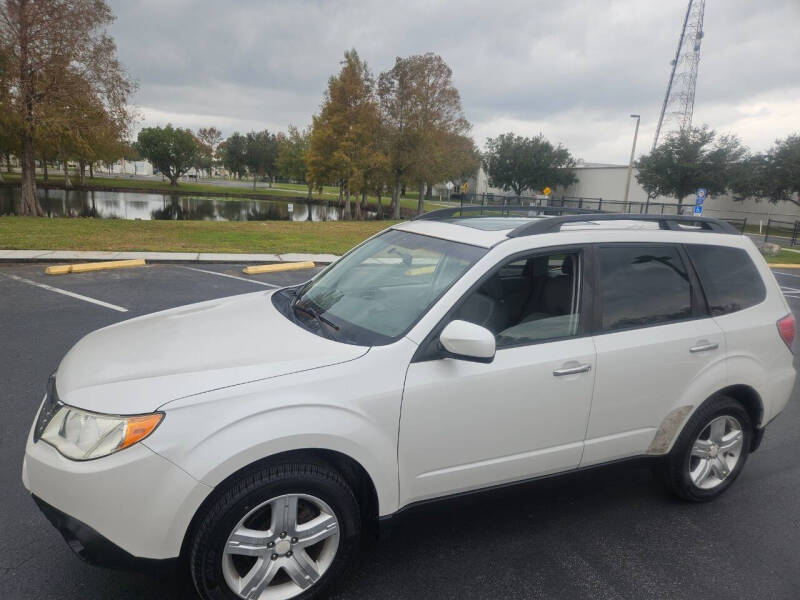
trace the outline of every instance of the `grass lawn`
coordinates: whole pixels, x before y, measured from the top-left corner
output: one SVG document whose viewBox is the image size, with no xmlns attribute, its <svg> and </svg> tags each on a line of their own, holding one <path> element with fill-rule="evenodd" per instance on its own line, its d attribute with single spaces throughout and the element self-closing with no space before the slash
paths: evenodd
<svg viewBox="0 0 800 600">
<path fill-rule="evenodd" d="M 185 252 L 286 253 L 292 252 L 341 254 L 375 233 L 391 225 L 395 221 L 327 222 L 255 221 L 247 222 L 175 221 L 140 221 L 109 219 L 60 218 L 56 219 L 0 216 L 0 249 L 34 249 Z"/>
<path fill-rule="evenodd" d="M 295 197 L 304 199 L 307 195 L 306 185 L 275 183 L 272 188 L 267 188 L 263 182 L 256 188 L 244 181 L 234 185 L 225 184 L 181 182 L 177 187 L 169 185 L 169 181 L 162 181 L 154 179 L 142 179 L 126 177 L 87 177 L 85 188 L 90 189 L 117 189 L 121 188 L 147 191 L 168 192 L 186 194 L 196 193 L 211 194 L 221 196 L 232 195 L 238 197 L 291 200 Z M 313 198 L 317 200 L 334 200 L 338 198 L 338 190 L 327 185 L 322 194 L 314 193 Z M 400 203 L 402 208 L 417 209 L 417 193 L 409 193 L 407 197 L 401 198 Z M 63 187 L 63 173 L 51 172 L 48 184 L 57 187 Z M 17 173 L 1 173 L 6 183 L 18 183 L 21 175 Z M 443 206 L 433 202 L 426 202 L 424 209 L 426 212 Z M 78 175 L 71 174 L 71 180 L 74 186 L 80 181 Z M 384 211 L 388 205 L 391 198 L 387 196 L 382 198 Z M 368 200 L 370 204 L 377 204 L 377 198 L 369 195 Z M 37 183 L 45 183 L 42 175 L 37 173 Z"/>
<path fill-rule="evenodd" d="M 800 264 L 800 252 L 796 252 L 784 250 L 781 250 L 777 255 L 773 256 L 766 257 L 768 263 L 783 264 Z"/>
</svg>

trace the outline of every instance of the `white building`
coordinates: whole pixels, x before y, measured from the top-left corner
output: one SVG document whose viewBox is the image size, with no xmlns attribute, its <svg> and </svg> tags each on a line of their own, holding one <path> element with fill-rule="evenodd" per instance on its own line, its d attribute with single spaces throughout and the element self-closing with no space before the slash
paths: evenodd
<svg viewBox="0 0 800 600">
<path fill-rule="evenodd" d="M 132 161 L 127 161 L 123 159 L 111 165 L 104 165 L 101 171 L 105 173 L 120 175 L 153 175 L 154 173 L 153 165 L 148 160 Z"/>
</svg>

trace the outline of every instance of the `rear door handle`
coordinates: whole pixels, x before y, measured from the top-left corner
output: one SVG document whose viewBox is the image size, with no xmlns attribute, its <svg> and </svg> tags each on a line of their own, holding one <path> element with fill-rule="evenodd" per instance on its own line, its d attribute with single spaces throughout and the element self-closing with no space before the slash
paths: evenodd
<svg viewBox="0 0 800 600">
<path fill-rule="evenodd" d="M 690 348 L 690 353 L 696 353 L 716 350 L 719 348 L 719 344 L 715 343 L 702 342 Z"/>
<path fill-rule="evenodd" d="M 592 365 L 588 364 L 580 364 L 580 365 L 569 367 L 564 367 L 553 371 L 553 376 L 564 376 L 582 373 L 590 371 Z"/>
</svg>

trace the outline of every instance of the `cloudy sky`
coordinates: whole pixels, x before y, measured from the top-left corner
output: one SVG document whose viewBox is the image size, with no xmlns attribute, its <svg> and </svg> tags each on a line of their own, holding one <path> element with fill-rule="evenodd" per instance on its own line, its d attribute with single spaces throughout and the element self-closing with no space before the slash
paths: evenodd
<svg viewBox="0 0 800 600">
<path fill-rule="evenodd" d="M 472 0 L 381 2 L 374 0 L 255 0 L 109 0 L 117 19 L 112 28 L 120 58 L 140 84 L 134 100 L 142 116 L 142 126 L 171 123 L 193 129 L 214 124 L 227 134 L 254 129 L 285 130 L 288 124 L 307 125 L 318 108 L 329 76 L 338 70 L 343 51 L 354 46 L 376 74 L 391 67 L 395 57 L 434 51 L 449 64 L 476 142 L 483 147 L 486 137 L 509 131 L 529 136 L 541 132 L 589 162 L 627 163 L 633 131 L 632 113 L 642 114 L 639 150 L 649 150 L 688 0 Z M 707 0 L 693 123 L 706 123 L 721 131 L 735 133 L 752 149 L 759 150 L 800 127 L 800 0 Z"/>
</svg>

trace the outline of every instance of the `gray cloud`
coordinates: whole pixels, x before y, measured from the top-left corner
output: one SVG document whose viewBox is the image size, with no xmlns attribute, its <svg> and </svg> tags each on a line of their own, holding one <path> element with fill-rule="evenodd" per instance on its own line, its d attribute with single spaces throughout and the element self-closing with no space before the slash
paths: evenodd
<svg viewBox="0 0 800 600">
<path fill-rule="evenodd" d="M 112 28 L 121 59 L 141 84 L 135 99 L 148 125 L 168 121 L 191 128 L 215 124 L 226 132 L 256 128 L 284 129 L 290 123 L 306 125 L 318 108 L 328 77 L 338 70 L 343 51 L 354 46 L 376 74 L 390 67 L 395 57 L 430 51 L 438 52 L 450 65 L 477 142 L 510 129 L 525 134 L 541 132 L 590 161 L 625 162 L 632 132 L 630 112 L 642 114 L 640 150 L 649 148 L 687 0 L 564 0 L 518 0 L 489 3 L 470 0 L 383 2 L 365 0 L 313 1 L 111 0 L 117 20 Z M 775 138 L 800 129 L 800 37 L 795 34 L 800 20 L 800 3 L 796 0 L 710 0 L 706 7 L 705 28 L 695 107 L 695 122 L 738 134 L 754 149 L 763 149 Z"/>
</svg>

